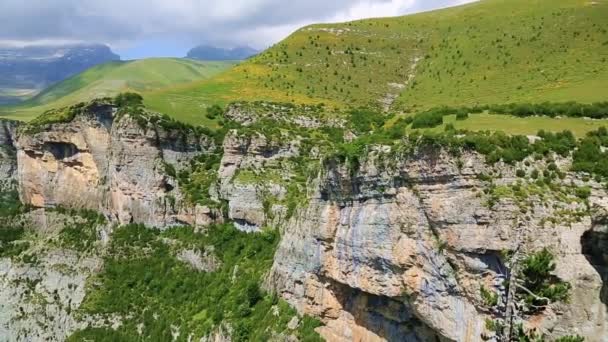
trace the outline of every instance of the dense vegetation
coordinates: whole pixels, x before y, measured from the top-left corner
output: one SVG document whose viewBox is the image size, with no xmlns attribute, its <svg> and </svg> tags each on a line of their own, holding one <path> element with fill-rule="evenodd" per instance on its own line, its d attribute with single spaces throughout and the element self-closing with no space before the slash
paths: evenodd
<svg viewBox="0 0 608 342">
<path fill-rule="evenodd" d="M 551 302 L 564 301 L 568 299 L 570 288 L 570 284 L 559 280 L 553 273 L 556 267 L 553 254 L 548 249 L 542 249 L 524 259 L 522 263 L 522 287 L 531 292 L 519 292 L 524 299 L 526 303 L 533 312 L 543 308 Z"/>
<path fill-rule="evenodd" d="M 560 117 L 603 119 L 608 118 L 608 102 L 601 102 L 589 104 L 579 103 L 572 101 L 570 102 L 558 103 L 546 102 L 538 104 L 522 103 L 517 104 L 515 103 L 503 105 L 488 105 L 468 107 L 440 107 L 415 114 L 412 119 L 412 128 L 429 128 L 436 127 L 443 124 L 443 117 L 453 115 L 455 115 L 457 120 L 466 120 L 470 114 L 477 114 L 485 112 L 496 114 L 510 115 L 518 117 L 545 116 L 553 118 Z"/>
<path fill-rule="evenodd" d="M 5 190 L 0 192 L 0 257 L 11 257 L 19 255 L 29 247 L 29 242 L 23 240 L 26 231 L 24 225 L 16 217 L 27 209 L 20 203 L 17 191 L 15 190 Z"/>
<path fill-rule="evenodd" d="M 117 229 L 114 234 L 103 272 L 90 282 L 89 292 L 82 307 L 84 313 L 105 315 L 118 314 L 125 316 L 124 324 L 115 331 L 109 328 L 91 328 L 75 333 L 70 340 L 92 339 L 96 341 L 129 341 L 150 340 L 158 341 L 171 340 L 171 332 L 179 332 L 178 341 L 186 341 L 191 333 L 195 339 L 210 333 L 222 323 L 229 323 L 233 330 L 233 341 L 265 341 L 277 333 L 293 333 L 304 341 L 314 341 L 320 339 L 313 329 L 319 325 L 309 318 L 303 318 L 297 330 L 292 332 L 287 329 L 287 324 L 297 313 L 277 297 L 264 292 L 260 287 L 263 275 L 271 266 L 278 237 L 277 231 L 269 230 L 259 234 L 249 234 L 238 231 L 231 225 L 214 226 L 205 234 L 195 233 L 192 228 L 183 227 L 170 229 L 164 232 L 149 229 L 140 225 L 129 225 Z M 198 271 L 175 257 L 179 252 L 186 249 L 208 251 L 217 256 L 218 269 L 212 272 Z M 137 328 L 138 324 L 143 324 L 140 336 Z"/>
<path fill-rule="evenodd" d="M 106 218 L 98 212 L 91 210 L 81 209 L 77 210 L 60 207 L 56 207 L 51 209 L 47 209 L 48 212 L 56 212 L 71 218 L 73 221 L 66 225 L 59 233 L 56 239 L 59 247 L 74 250 L 83 253 L 93 251 L 99 240 L 98 228 L 103 225 L 107 224 Z"/>
</svg>

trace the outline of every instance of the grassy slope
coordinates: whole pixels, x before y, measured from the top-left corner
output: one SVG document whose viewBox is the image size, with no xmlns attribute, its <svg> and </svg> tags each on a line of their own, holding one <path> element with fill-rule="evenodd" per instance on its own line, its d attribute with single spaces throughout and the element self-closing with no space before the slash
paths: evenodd
<svg viewBox="0 0 608 342">
<path fill-rule="evenodd" d="M 608 26 L 605 20 L 608 15 L 608 0 L 484 0 L 468 5 L 402 17 L 370 19 L 346 23 L 313 25 L 302 29 L 256 57 L 223 72 L 220 67 L 190 83 L 185 79 L 165 79 L 156 86 L 143 89 L 147 106 L 193 124 L 215 125 L 201 114 L 211 104 L 223 105 L 236 100 L 265 100 L 302 103 L 325 103 L 333 107 L 343 107 L 372 105 L 381 108 L 390 102 L 390 111 L 416 111 L 441 105 L 465 105 L 515 102 L 570 101 L 588 102 L 605 100 L 608 93 Z M 510 133 L 518 133 L 529 119 L 520 119 L 512 125 L 473 115 L 466 123 L 470 129 L 485 129 L 496 123 Z M 581 119 L 559 120 L 549 119 L 526 128 L 525 132 L 547 124 L 546 130 L 574 124 L 582 133 L 590 123 Z M 13 117 L 30 117 L 49 106 L 18 108 Z M 78 91 L 62 99 L 82 98 Z M 121 85 L 104 83 L 114 91 Z M 155 79 L 153 74 L 145 73 L 144 77 Z M 170 69 L 155 65 L 154 70 Z M 141 90 L 131 82 L 130 87 Z"/>
<path fill-rule="evenodd" d="M 6 113 L 9 118 L 28 120 L 51 108 L 56 108 L 91 99 L 97 97 L 112 96 L 122 91 L 128 90 L 143 93 L 151 92 L 156 90 L 211 77 L 232 66 L 233 62 L 204 62 L 182 59 L 160 58 L 125 62 L 113 62 L 94 67 L 82 73 L 51 87 L 29 101 L 14 107 L 0 108 L 0 113 Z"/>
<path fill-rule="evenodd" d="M 381 99 L 396 98 L 391 108 L 395 110 L 419 109 L 442 105 L 484 104 L 529 101 L 556 101 L 575 100 L 585 102 L 604 100 L 608 89 L 608 30 L 608 0 L 484 0 L 480 2 L 459 7 L 402 17 L 363 20 L 349 23 L 313 25 L 302 29 L 258 56 L 210 80 L 190 85 L 178 91 L 155 94 L 159 100 L 185 97 L 176 101 L 176 107 L 186 108 L 192 104 L 213 101 L 223 103 L 238 99 L 253 100 L 266 99 L 306 103 L 321 102 L 338 106 L 379 105 Z"/>
<path fill-rule="evenodd" d="M 534 117 L 523 118 L 507 115 L 502 115 L 483 113 L 485 114 L 470 114 L 468 119 L 460 121 L 456 119 L 455 115 L 451 115 L 444 117 L 444 124 L 440 126 L 430 129 L 422 129 L 426 131 L 440 132 L 444 130 L 447 124 L 452 124 L 457 129 L 464 129 L 472 131 L 502 131 L 509 134 L 520 135 L 535 135 L 541 130 L 556 132 L 561 132 L 565 130 L 570 130 L 576 137 L 584 137 L 588 132 L 593 131 L 602 126 L 608 127 L 608 120 L 592 120 L 584 118 L 566 118 Z"/>
</svg>

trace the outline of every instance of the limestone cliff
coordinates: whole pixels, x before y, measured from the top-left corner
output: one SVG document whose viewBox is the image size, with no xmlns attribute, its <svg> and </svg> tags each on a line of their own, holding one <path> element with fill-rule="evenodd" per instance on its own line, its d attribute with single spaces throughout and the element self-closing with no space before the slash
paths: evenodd
<svg viewBox="0 0 608 342">
<path fill-rule="evenodd" d="M 16 151 L 13 143 L 15 131 L 19 124 L 17 122 L 5 120 L 0 120 L 0 187 L 5 188 L 13 182 L 16 175 Z"/>
<path fill-rule="evenodd" d="M 127 115 L 118 116 L 117 108 L 108 104 L 97 104 L 89 107 L 82 115 L 77 115 L 72 121 L 49 124 L 35 130 L 25 128 L 17 132 L 16 141 L 19 189 L 22 201 L 35 207 L 51 207 L 59 205 L 68 207 L 92 209 L 102 212 L 122 224 L 134 222 L 160 227 L 179 223 L 179 214 L 183 206 L 182 195 L 174 178 L 166 172 L 167 165 L 177 171 L 186 165 L 194 155 L 205 153 L 213 144 L 206 136 L 183 130 L 166 128 L 156 122 Z"/>
<path fill-rule="evenodd" d="M 244 120 L 243 125 L 227 132 L 217 159 L 219 167 L 204 171 L 214 173 L 202 197 L 225 205 L 223 214 L 241 230 L 255 233 L 272 226 L 281 232 L 281 240 L 264 285 L 302 313 L 318 318 L 325 324 L 316 330 L 328 341 L 499 341 L 495 324 L 506 321 L 511 304 L 517 312 L 513 321 L 527 331 L 536 330 L 550 340 L 567 335 L 580 335 L 588 341 L 604 341 L 608 335 L 607 288 L 608 194 L 604 185 L 585 174 L 570 172 L 571 156 L 528 157 L 517 163 L 489 163 L 484 155 L 469 149 L 450 151 L 444 147 L 417 145 L 406 139 L 391 146 L 369 145 L 354 163 L 332 155 L 332 148 L 317 142 L 315 134 L 279 130 L 275 135 L 261 132 L 249 116 L 232 109 L 231 116 Z M 21 201 L 37 208 L 67 207 L 100 210 L 113 223 L 140 223 L 160 228 L 176 224 L 209 224 L 220 218 L 219 209 L 189 203 L 175 174 L 192 166 L 196 157 L 214 153 L 214 140 L 193 130 L 160 124 L 158 118 L 125 114 L 112 104 L 97 104 L 69 121 L 50 123 L 34 129 L 28 125 L 16 130 L 6 123 L 0 137 L 8 147 L 2 177 L 10 180 L 15 169 Z M 568 299 L 544 302 L 526 307 L 525 299 L 511 295 L 508 282 L 517 283 L 515 267 L 527 257 L 545 249 L 555 256 L 555 268 L 548 277 L 568 285 Z M 52 269 L 62 251 L 50 250 L 33 269 L 8 260 L 0 260 L 0 278 L 8 282 L 18 274 L 33 274 L 43 282 L 52 282 L 61 297 L 67 281 L 76 283 L 76 291 L 68 296 L 75 308 L 82 300 L 85 279 L 102 267 L 96 255 L 64 256 L 83 268 L 58 284 Z M 215 272 L 219 261 L 212 258 L 204 262 L 205 252 L 185 249 L 176 257 L 203 272 Z M 55 309 L 72 330 L 92 322 L 75 321 L 62 305 Z M 56 324 L 36 330 L 42 337 L 65 338 Z M 2 298 L 22 296 L 27 287 L 8 287 L 12 292 L 0 291 Z M 11 327 L 14 337 L 27 335 L 25 320 Z M 300 125 L 300 116 L 294 123 L 303 130 L 320 128 L 322 120 Z M 229 339 L 230 330 L 219 326 L 214 340 Z M 540 173 L 552 177 L 549 186 L 532 174 Z M 8 311 L 15 312 L 17 304 L 8 300 Z M 190 181 L 202 174 L 182 178 Z"/>
<path fill-rule="evenodd" d="M 493 339 L 484 322 L 500 315 L 485 305 L 480 293 L 481 286 L 501 292 L 506 268 L 504 255 L 505 251 L 532 251 L 547 247 L 556 253 L 557 276 L 573 285 L 570 304 L 554 304 L 541 313 L 528 316 L 524 324 L 555 337 L 575 333 L 594 341 L 602 341 L 608 334 L 605 287 L 602 291 L 602 276 L 606 277 L 605 241 L 606 190 L 598 184 L 593 184 L 589 204 L 592 214 L 569 217 L 579 210 L 584 211 L 584 207 L 574 199 L 567 200 L 550 193 L 527 196 L 525 205 L 506 196 L 490 206 L 484 190 L 496 185 L 479 179 L 483 173 L 501 175 L 494 181 L 501 186 L 512 186 L 521 181 L 514 175 L 514 168 L 503 165 L 488 167 L 479 155 L 467 154 L 457 159 L 447 155 L 422 153 L 391 163 L 388 151 L 375 151 L 354 175 L 341 165 L 330 165 L 317 181 L 316 190 L 308 205 L 287 223 L 268 283 L 301 311 L 320 317 L 327 325 L 320 330 L 325 338 L 336 341 L 429 341 L 433 335 L 442 340 L 459 341 L 480 341 L 482 336 Z M 563 179 L 562 187 L 583 183 L 574 174 Z"/>
</svg>

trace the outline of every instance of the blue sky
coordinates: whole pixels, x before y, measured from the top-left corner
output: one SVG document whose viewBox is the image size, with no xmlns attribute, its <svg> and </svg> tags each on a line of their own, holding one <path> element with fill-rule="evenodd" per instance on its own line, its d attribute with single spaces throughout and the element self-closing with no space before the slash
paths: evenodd
<svg viewBox="0 0 608 342">
<path fill-rule="evenodd" d="M 370 17 L 393 16 L 461 4 L 471 0 L 263 0 L 96 0 L 0 0 L 0 45 L 59 44 L 81 42 L 108 44 L 125 59 L 166 56 L 183 57 L 191 47 L 202 44 L 224 47 L 247 46 L 263 49 L 282 39 L 298 28 L 312 23 L 345 21 Z"/>
</svg>

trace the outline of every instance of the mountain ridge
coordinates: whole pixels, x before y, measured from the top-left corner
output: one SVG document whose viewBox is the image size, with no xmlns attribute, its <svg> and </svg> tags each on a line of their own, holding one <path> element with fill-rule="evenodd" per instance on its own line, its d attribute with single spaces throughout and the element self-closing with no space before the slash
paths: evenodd
<svg viewBox="0 0 608 342">
<path fill-rule="evenodd" d="M 602 22 L 608 14 L 608 3 L 604 1 L 587 2 L 575 0 L 544 1 L 502 0 L 485 0 L 455 7 L 398 17 L 357 20 L 353 22 L 309 25 L 295 32 L 287 38 L 218 77 L 192 86 L 188 92 L 203 102 L 209 102 L 214 88 L 225 88 L 222 101 L 226 103 L 238 100 L 264 100 L 299 103 L 320 103 L 340 107 L 369 106 L 397 112 L 417 111 L 443 105 L 503 104 L 509 102 L 577 101 L 586 103 L 603 100 L 608 86 L 608 33 Z"/>
<path fill-rule="evenodd" d="M 198 59 L 196 60 L 218 61 L 244 60 L 253 56 L 260 52 L 260 51 L 248 46 L 240 46 L 232 48 L 221 48 L 208 45 L 200 45 L 193 48 L 186 54 L 188 55 L 184 58 Z"/>
<path fill-rule="evenodd" d="M 39 45 L 19 47 L 0 46 L 0 104 L 16 103 L 37 93 L 49 86 L 84 71 L 89 68 L 106 62 L 120 60 L 120 56 L 114 53 L 108 46 L 100 44 L 71 44 L 67 45 Z"/>
</svg>

